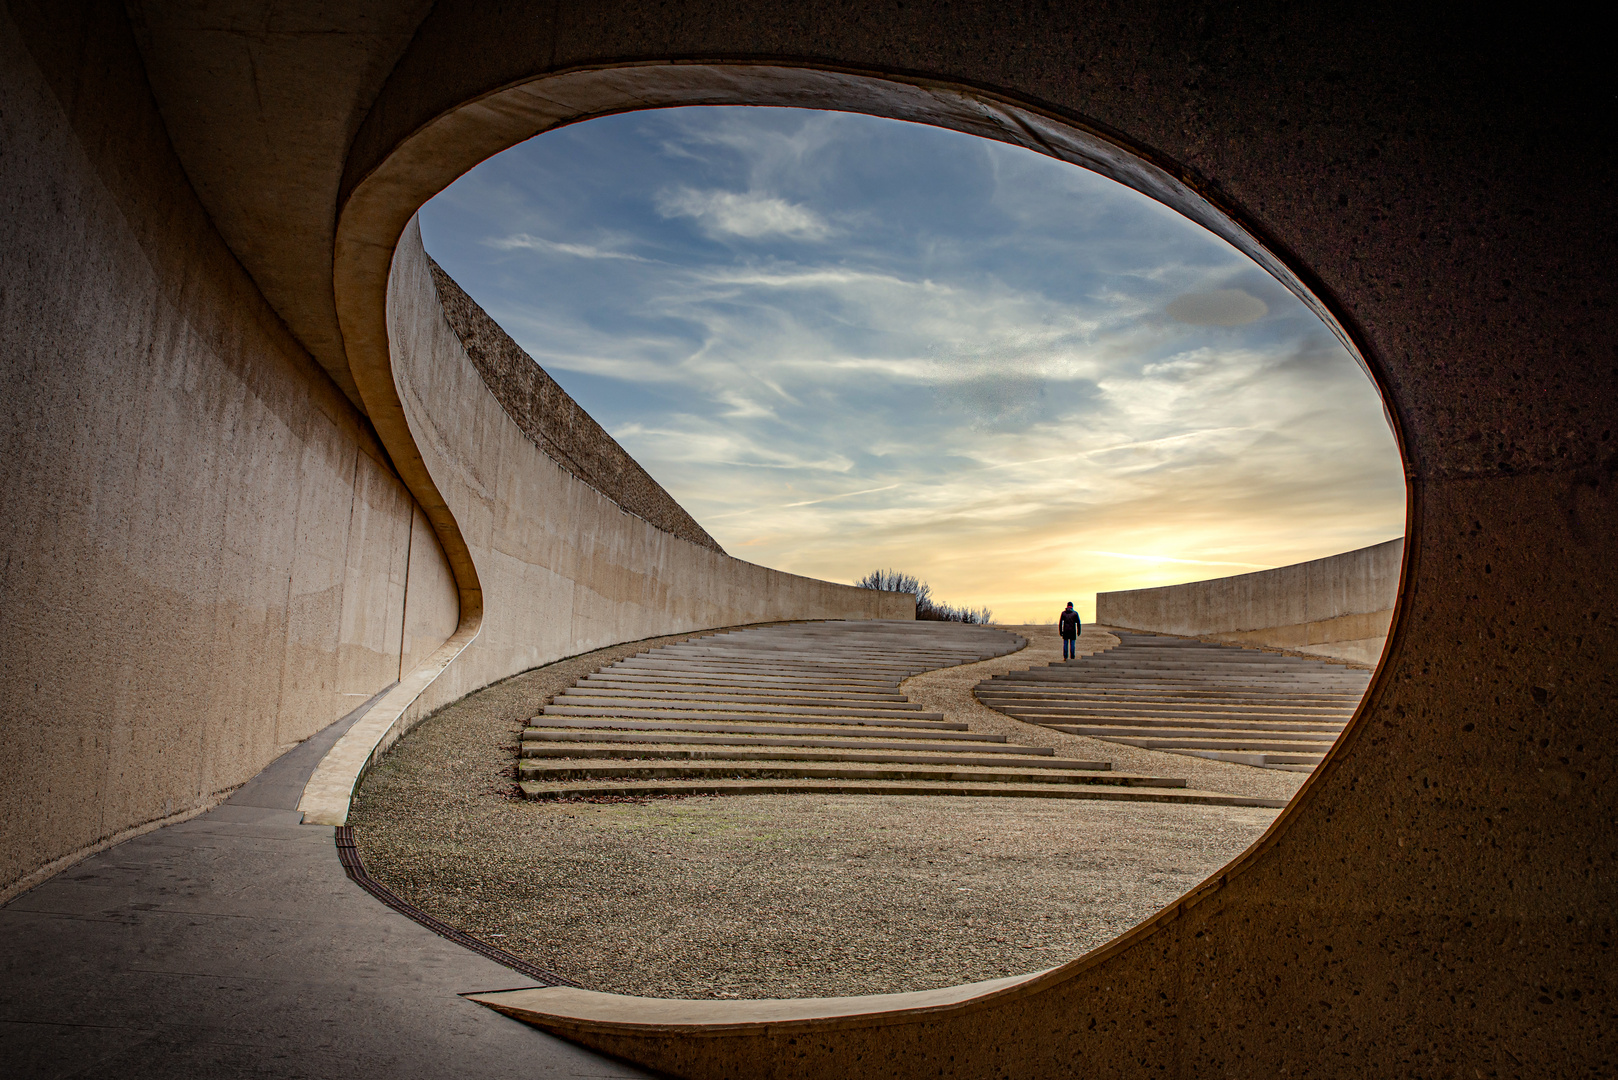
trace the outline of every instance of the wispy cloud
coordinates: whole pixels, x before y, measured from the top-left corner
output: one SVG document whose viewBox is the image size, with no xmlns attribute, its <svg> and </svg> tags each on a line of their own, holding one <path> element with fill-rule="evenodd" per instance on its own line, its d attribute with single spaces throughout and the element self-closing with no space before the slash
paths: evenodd
<svg viewBox="0 0 1618 1080">
<path fill-rule="evenodd" d="M 803 240 L 821 240 L 833 234 L 831 226 L 811 210 L 776 197 L 753 192 L 707 191 L 682 188 L 660 193 L 656 205 L 665 218 L 686 217 L 694 219 L 711 234 L 736 236 L 751 239 L 782 237 Z"/>
<path fill-rule="evenodd" d="M 1186 293 L 1175 298 L 1166 305 L 1165 312 L 1170 318 L 1186 324 L 1228 327 L 1246 325 L 1268 314 L 1268 306 L 1260 299 L 1241 289 L 1217 289 L 1208 291 Z"/>
<path fill-rule="evenodd" d="M 846 582 L 880 563 L 918 573 L 950 602 L 993 606 L 1001 618 L 1051 618 L 1068 598 L 1087 609 L 1094 592 L 1275 566 L 1387 539 L 1403 527 L 1402 471 L 1375 392 L 1338 343 L 1293 297 L 1233 250 L 1157 204 L 1092 175 L 1020 150 L 949 132 L 842 114 L 712 109 L 668 110 L 601 119 L 546 135 L 479 166 L 423 211 L 428 248 L 721 542 L 766 565 Z"/>
<path fill-rule="evenodd" d="M 827 496 L 820 498 L 784 504 L 781 508 L 788 509 L 819 504 L 864 495 L 894 490 L 900 487 L 900 484 L 896 483 L 879 487 L 869 488 L 856 491 Z"/>
<path fill-rule="evenodd" d="M 523 233 L 509 236 L 489 239 L 484 242 L 489 246 L 503 251 L 524 250 L 572 256 L 589 259 L 602 259 L 647 262 L 642 256 L 592 245 L 552 241 Z"/>
</svg>

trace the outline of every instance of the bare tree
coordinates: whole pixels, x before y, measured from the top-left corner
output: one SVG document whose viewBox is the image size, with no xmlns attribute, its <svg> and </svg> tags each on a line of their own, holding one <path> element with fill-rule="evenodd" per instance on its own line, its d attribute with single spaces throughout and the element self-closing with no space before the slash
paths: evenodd
<svg viewBox="0 0 1618 1080">
<path fill-rule="evenodd" d="M 929 586 L 915 576 L 891 569 L 877 569 L 855 582 L 856 587 L 893 592 L 908 593 L 916 596 L 916 616 L 917 620 L 950 621 L 972 624 L 988 624 L 992 618 L 992 610 L 987 607 L 975 609 L 955 606 L 933 600 Z"/>
</svg>

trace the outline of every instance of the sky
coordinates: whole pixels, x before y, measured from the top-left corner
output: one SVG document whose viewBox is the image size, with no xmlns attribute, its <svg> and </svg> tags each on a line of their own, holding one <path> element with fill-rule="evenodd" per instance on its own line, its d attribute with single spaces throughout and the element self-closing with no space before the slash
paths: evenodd
<svg viewBox="0 0 1618 1080">
<path fill-rule="evenodd" d="M 1051 622 L 1068 600 L 1091 619 L 1096 592 L 1176 583 L 1270 568 L 1385 541 L 1404 532 L 1403 469 L 1375 387 L 1331 332 L 1290 293 L 1234 248 L 1160 204 L 1099 176 L 1029 151 L 946 130 L 850 114 L 788 109 L 713 107 L 644 111 L 601 118 L 544 134 L 484 162 L 430 202 L 420 214 L 426 248 L 462 286 L 735 557 L 796 573 L 848 583 L 879 567 L 915 574 L 951 605 L 992 608 L 997 623 Z"/>
</svg>

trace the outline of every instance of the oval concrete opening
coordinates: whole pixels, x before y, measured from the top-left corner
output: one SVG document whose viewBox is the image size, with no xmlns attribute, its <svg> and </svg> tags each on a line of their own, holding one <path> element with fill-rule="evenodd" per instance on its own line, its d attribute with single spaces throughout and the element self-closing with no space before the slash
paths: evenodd
<svg viewBox="0 0 1618 1080">
<path fill-rule="evenodd" d="M 602 865 L 635 864 L 627 880 L 668 879 L 667 892 L 650 904 L 608 900 L 623 888 L 614 876 L 572 879 L 566 886 L 531 882 L 522 867 L 539 850 L 567 860 L 556 840 L 543 842 L 525 830 L 520 837 L 507 823 L 485 832 L 475 845 L 454 818 L 461 804 L 428 812 L 406 777 L 392 774 L 388 783 L 393 805 L 373 796 L 358 832 L 372 870 L 413 901 L 468 931 L 500 938 L 538 963 L 593 988 L 677 996 L 803 996 L 809 994 L 901 991 L 1033 970 L 1037 962 L 1077 957 L 1163 906 L 1257 838 L 1273 819 L 1273 813 L 1221 810 L 1207 816 L 1207 833 L 1199 837 L 1184 806 L 1223 807 L 1254 802 L 1278 807 L 1301 784 L 1302 775 L 1273 777 L 1273 782 L 1239 775 L 1252 768 L 1304 775 L 1316 765 L 1349 719 L 1369 680 L 1369 665 L 1380 655 L 1398 579 L 1398 543 L 1379 550 L 1374 567 L 1361 567 L 1354 559 L 1327 561 L 1311 594 L 1309 573 L 1297 582 L 1283 573 L 1249 588 L 1244 605 L 1196 599 L 1186 603 L 1202 617 L 1224 611 L 1230 624 L 1193 625 L 1176 609 L 1179 622 L 1166 624 L 1161 613 L 1119 606 L 1126 594 L 1110 594 L 1109 602 L 1121 616 L 1113 625 L 1195 636 L 1241 627 L 1247 644 L 1360 662 L 1367 670 L 1219 645 L 1178 650 L 1168 674 L 1153 642 L 1172 640 L 1136 634 L 1106 639 L 1107 656 L 1068 672 L 1058 665 L 1047 667 L 1049 646 L 1018 657 L 1013 665 L 974 666 L 975 676 L 956 687 L 950 719 L 973 717 L 981 729 L 988 704 L 1021 745 L 1062 741 L 1064 757 L 1036 761 L 1002 752 L 1017 749 L 980 740 L 1007 736 L 967 732 L 968 723 L 944 724 L 945 713 L 918 714 L 912 720 L 884 720 L 871 701 L 850 703 L 850 694 L 866 692 L 842 688 L 834 694 L 817 684 L 750 687 L 733 683 L 759 677 L 745 670 L 716 674 L 704 669 L 647 683 L 634 666 L 664 656 L 677 666 L 682 652 L 659 650 L 643 661 L 623 661 L 531 706 L 535 715 L 521 735 L 523 789 L 531 798 L 659 798 L 703 792 L 765 796 L 778 789 L 832 794 L 837 783 L 853 785 L 846 794 L 874 798 L 950 793 L 950 780 L 968 798 L 977 785 L 996 780 L 1004 793 L 1104 795 L 1181 809 L 1155 811 L 1164 823 L 1156 827 L 1141 821 L 1134 833 L 1115 812 L 1089 807 L 1053 819 L 1050 806 L 1023 802 L 1016 810 L 1041 836 L 1050 827 L 1077 829 L 1072 839 L 1064 837 L 1058 844 L 1074 866 L 1086 865 L 1086 842 L 1098 857 L 1088 862 L 1108 863 L 1094 880 L 1062 882 L 1061 857 L 1045 859 L 1035 840 L 1026 840 L 1023 870 L 1012 869 L 1016 845 L 995 851 L 995 865 L 1004 872 L 1005 881 L 957 885 L 955 875 L 922 886 L 922 897 L 945 890 L 976 893 L 983 911 L 932 911 L 918 901 L 868 915 L 839 930 L 828 916 L 806 917 L 802 926 L 763 913 L 791 907 L 868 909 L 872 896 L 904 889 L 898 878 L 883 878 L 871 853 L 887 854 L 891 845 L 863 843 L 863 886 L 833 894 L 803 897 L 801 885 L 791 885 L 785 897 L 764 885 L 788 864 L 795 880 L 824 879 L 825 863 L 801 864 L 802 849 L 826 847 L 825 858 L 840 862 L 847 838 L 821 843 L 799 840 L 799 862 L 768 845 L 731 871 L 738 880 L 757 880 L 757 912 L 739 909 L 716 921 L 735 931 L 775 923 L 772 929 L 785 937 L 756 940 L 751 931 L 733 941 L 715 939 L 711 927 L 676 936 L 670 928 L 694 914 L 717 915 L 702 874 L 682 883 L 674 870 L 708 862 L 687 847 L 682 853 L 658 850 L 669 861 L 643 864 L 641 841 L 650 834 L 670 839 L 682 830 L 648 832 L 680 823 L 671 819 L 643 823 L 661 815 L 632 809 L 610 812 L 627 830 L 618 839 L 617 854 Z M 731 322 L 741 302 L 733 294 L 741 272 L 759 257 L 761 239 L 776 238 L 778 246 L 764 249 L 775 260 L 772 272 L 778 278 L 862 273 L 876 281 L 869 241 L 851 256 L 828 243 L 829 221 L 871 218 L 875 211 L 846 197 L 836 205 L 790 203 L 776 189 L 749 191 L 747 205 L 775 215 L 764 223 L 722 216 L 716 224 L 687 206 L 703 195 L 678 176 L 659 176 L 654 162 L 613 160 L 593 188 L 606 188 L 601 197 L 608 206 L 636 198 L 657 209 L 657 219 L 696 217 L 703 232 L 741 233 L 741 254 L 735 263 L 682 263 L 666 235 L 647 236 L 645 219 L 598 219 L 581 209 L 560 238 L 513 232 L 510 223 L 557 219 L 557 208 L 526 205 L 510 193 L 514 184 L 533 183 L 556 197 L 577 199 L 580 183 L 565 165 L 547 164 L 547 135 L 523 147 L 526 156 L 485 179 L 475 170 L 453 188 L 459 215 L 447 211 L 434 233 L 457 257 L 455 271 L 495 292 L 544 356 L 559 360 L 564 378 L 590 368 L 568 358 L 566 351 L 582 349 L 579 319 L 569 308 L 590 303 L 593 317 L 609 329 L 587 352 L 609 358 L 619 348 L 610 334 L 628 332 L 648 299 L 638 291 L 633 276 L 616 271 L 623 264 L 653 264 L 649 275 L 662 290 L 658 296 L 660 318 L 682 314 L 670 309 L 661 294 L 695 292 L 681 273 L 729 281 L 725 304 Z M 694 529 L 702 542 L 715 543 L 643 471 L 636 490 L 654 490 L 661 501 L 626 503 L 623 467 L 581 464 L 607 453 L 627 457 L 441 267 L 432 268 L 432 285 L 466 354 L 490 390 L 533 441 L 566 469 L 651 520 L 670 519 L 664 528 Z M 1169 375 L 1181 395 L 1196 392 L 1178 384 L 1185 357 L 1195 352 L 1198 366 L 1218 370 L 1222 349 L 1232 349 L 1227 329 L 1231 323 L 1250 324 L 1267 310 L 1251 293 L 1221 290 L 1170 293 L 1172 319 L 1220 327 L 1208 344 L 1180 342 L 1132 361 L 1134 367 L 1173 369 Z M 1341 406 L 1341 398 L 1357 389 L 1371 408 L 1366 417 L 1378 429 L 1383 425 L 1374 392 L 1346 354 L 1327 355 L 1319 363 L 1336 363 L 1350 375 L 1344 387 L 1335 384 L 1294 392 L 1308 399 L 1294 406 L 1303 415 Z M 1102 443 L 1188 442 L 1198 428 L 1230 429 L 1236 420 L 1223 397 L 1174 428 L 1105 434 Z M 992 822 L 962 823 L 947 851 L 927 851 L 926 874 L 944 875 L 942 866 L 982 853 L 972 846 L 1008 827 L 999 817 Z M 863 343 L 775 341 L 738 347 L 802 353 L 817 347 L 828 369 L 835 370 L 845 354 L 872 362 L 881 358 Z M 1275 491 L 1297 491 L 1285 465 L 1301 454 L 1295 444 L 1288 453 L 1272 450 L 1271 459 L 1247 463 L 1253 473 L 1232 485 L 1249 496 L 1266 475 Z M 800 799 L 755 800 L 733 826 L 745 833 L 772 814 L 810 813 Z M 842 817 L 857 834 L 867 819 L 863 803 L 816 804 L 818 823 L 826 829 Z M 615 271 L 576 297 L 557 275 L 574 273 L 580 260 Z M 907 842 L 939 832 L 941 810 L 929 810 L 928 824 L 885 828 L 879 840 Z M 539 251 L 554 258 L 524 267 L 533 277 L 523 284 L 512 285 L 515 267 L 497 253 Z M 962 275 L 936 258 L 928 262 L 928 288 L 964 292 L 955 279 Z M 1101 427 L 1099 416 L 1055 414 L 1041 438 L 1059 437 L 1062 426 Z M 643 138 L 658 146 L 680 131 L 680 114 L 667 112 L 654 115 L 660 124 Z M 1046 275 L 1078 277 L 1079 269 L 1029 251 L 1021 261 L 1039 264 Z M 1122 389 L 1121 376 L 1092 370 L 1087 386 L 1109 383 L 1111 392 L 1132 401 L 1149 392 Z M 1284 389 L 1263 396 L 1269 412 L 1246 420 L 1247 425 L 1268 421 L 1279 431 L 1286 422 L 1273 414 L 1286 395 Z M 1095 690 L 1051 681 L 1052 673 L 1085 680 L 1093 667 L 1107 684 Z M 1151 496 L 1132 496 L 1136 505 L 1188 502 L 1185 492 L 1154 491 Z M 590 124 L 566 129 L 574 156 L 587 154 Z M 1351 643 L 1333 616 L 1377 623 Z M 656 360 L 634 350 L 616 363 L 636 363 L 638 389 Z M 432 837 L 441 833 L 457 835 L 455 859 L 432 853 Z M 1211 479 L 1181 481 L 1217 504 L 1222 496 Z M 460 761 L 469 750 L 441 731 L 434 738 L 448 739 L 437 752 Z M 717 189 L 746 186 L 748 178 L 712 174 L 703 177 Z M 911 543 L 945 545 L 965 541 L 947 530 Z M 500 884 L 522 881 L 521 896 L 491 901 Z M 611 186 L 616 172 L 635 176 L 634 196 Z M 1093 501 L 1086 509 L 1102 531 L 1117 529 Z M 416 749 L 416 765 L 437 777 L 433 752 Z M 891 729 L 905 725 L 958 727 L 960 734 Z M 1031 884 L 1037 872 L 1052 879 L 1036 905 Z M 967 350 L 1005 352 L 1006 346 L 990 336 Z M 877 487 L 893 476 L 850 479 L 846 487 Z M 837 268 L 817 265 L 821 247 L 833 247 Z M 1256 517 L 1233 528 L 1261 532 L 1271 519 Z M 724 351 L 710 336 L 698 345 L 706 357 Z M 599 899 L 579 910 L 565 896 L 583 894 Z M 759 377 L 771 386 L 786 382 L 781 373 L 766 370 Z M 1363 483 L 1315 476 L 1317 487 Z M 1079 894 L 1117 898 L 1100 906 L 1076 899 Z M 704 134 L 722 122 L 712 110 L 704 112 Z M 908 354 L 930 353 L 936 357 L 942 346 L 912 345 Z M 856 684 L 877 673 L 850 670 L 843 677 Z M 1156 562 L 1157 580 L 1178 580 L 1162 565 L 1175 559 Z M 796 311 L 770 311 L 775 323 L 790 323 Z M 1086 340 L 1097 351 L 1124 347 L 1118 342 Z M 1099 855 L 1102 849 L 1128 850 L 1141 859 Z M 1085 189 L 1091 200 L 1118 198 L 1100 188 Z M 468 786 L 487 792 L 491 779 L 480 774 Z M 881 131 L 882 121 L 860 119 L 861 130 Z M 860 392 L 879 398 L 867 371 Z M 966 242 L 946 233 L 928 240 L 956 245 Z M 965 218 L 972 207 L 952 206 L 944 213 Z M 497 258 L 499 268 L 484 275 L 480 261 Z M 601 293 L 620 290 L 623 295 L 616 308 Z M 1074 346 L 1062 339 L 1047 341 L 1046 351 Z M 1258 306 L 1238 312 L 1239 318 L 1228 317 L 1238 301 Z M 735 387 L 725 385 L 727 408 L 735 408 Z M 904 271 L 883 267 L 889 282 L 898 282 Z M 547 868 L 538 875 L 542 883 L 565 871 Z M 1130 700 L 1118 701 L 1121 669 Z M 1014 236 L 995 238 L 999 244 L 1031 244 Z M 491 743 L 510 740 L 503 730 L 485 736 Z M 934 235 L 948 229 L 948 222 L 928 221 Z M 975 449 L 951 446 L 951 452 L 970 459 Z M 1239 387 L 1246 382 L 1239 374 L 1218 377 Z M 684 358 L 684 352 L 660 361 L 673 368 Z M 864 744 L 858 728 L 838 729 L 836 723 L 864 725 Z M 1213 761 L 1238 767 L 1221 769 L 1193 763 Z M 593 443 L 580 441 L 578 432 L 596 431 Z M 1321 529 L 1340 531 L 1339 522 L 1322 520 Z M 1063 788 L 1049 783 L 1059 779 L 1083 781 Z M 611 237 L 610 249 L 593 242 L 602 234 Z M 550 290 L 559 294 L 554 300 L 531 299 Z M 553 816 L 556 822 L 577 820 L 571 812 Z M 1238 370 L 1248 354 L 1225 362 Z M 934 437 L 960 437 L 952 426 Z M 819 728 L 782 722 L 816 720 Z M 454 865 L 451 875 L 427 866 Z M 1127 538 L 1113 537 L 1110 546 L 1127 546 Z M 480 894 L 478 904 L 467 907 L 467 895 Z M 899 431 L 884 434 L 887 443 L 902 437 Z M 1204 841 L 1217 832 L 1219 842 L 1212 848 Z M 896 738 L 912 739 L 908 754 Z M 1270 306 L 1292 299 L 1270 295 Z M 498 213 L 478 213 L 485 206 L 499 206 Z M 867 159 L 861 168 L 874 172 L 878 167 Z M 1143 278 L 1151 268 L 1129 268 Z M 919 925 L 930 929 L 925 935 L 911 933 Z M 623 132 L 632 117 L 615 122 Z M 1128 462 L 1127 471 L 1138 473 L 1140 465 Z M 786 111 L 777 126 L 797 115 Z M 718 209 L 739 214 L 728 202 Z M 1269 658 L 1273 663 L 1233 662 Z M 975 750 L 976 757 L 962 757 L 961 750 Z M 698 306 L 688 317 L 702 321 Z M 1402 496 L 1398 472 L 1393 487 Z"/>
<path fill-rule="evenodd" d="M 208 807 L 297 741 L 364 707 L 308 787 L 307 822 L 342 820 L 354 780 L 396 733 L 437 707 L 530 667 L 648 633 L 686 634 L 749 622 L 891 618 L 877 597 L 732 561 L 574 486 L 494 400 L 473 368 L 412 363 L 452 349 L 451 334 L 400 241 L 418 208 L 471 165 L 550 126 L 646 106 L 717 103 L 829 107 L 944 124 L 1089 165 L 1164 200 L 1241 247 L 1341 327 L 1387 400 L 1411 488 L 1398 606 L 1383 660 L 1354 723 L 1267 836 L 1217 879 L 1085 960 L 1024 981 L 909 997 L 753 1008 L 578 997 L 556 987 L 497 1003 L 602 1051 L 676 1075 L 1286 1075 L 1610 1073 L 1612 736 L 1614 471 L 1612 138 L 1607 69 L 1565 21 L 1461 21 L 1416 5 L 1383 9 L 966 5 L 531 6 L 443 0 L 433 5 L 207 6 L 9 3 L 0 18 L 6 133 L 3 243 L 5 578 L 6 889 L 19 888 L 95 847 Z M 562 1048 L 455 998 L 482 963 L 458 963 L 343 879 L 324 824 L 271 823 L 258 805 L 136 839 L 11 904 L 6 1064 L 47 1074 L 125 1060 L 165 1075 L 297 1059 L 291 1071 L 330 1071 L 333 1023 L 365 1035 L 395 1018 L 383 1058 L 343 1057 L 344 1073 L 451 1062 L 472 1030 L 563 1062 Z M 264 976 L 231 994 L 196 992 L 228 968 Z M 578 1051 L 567 1067 L 613 1071 Z M 477 1057 L 496 1076 L 511 1054 Z M 499 505 L 554 510 L 503 518 Z"/>
</svg>

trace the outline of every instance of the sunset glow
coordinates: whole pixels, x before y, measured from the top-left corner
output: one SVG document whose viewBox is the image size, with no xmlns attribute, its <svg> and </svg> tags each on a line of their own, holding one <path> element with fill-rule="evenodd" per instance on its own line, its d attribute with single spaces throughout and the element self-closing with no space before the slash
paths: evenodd
<svg viewBox="0 0 1618 1080">
<path fill-rule="evenodd" d="M 1051 621 L 1069 599 L 1090 619 L 1096 592 L 1244 573 L 1378 543 L 1404 532 L 1402 466 L 1373 385 L 1340 343 L 1298 300 L 1234 249 L 1159 204 L 1100 177 L 1021 149 L 937 129 L 862 116 L 775 109 L 709 108 L 628 113 L 551 132 L 486 162 L 432 201 L 421 215 L 428 251 L 737 558 L 840 582 L 889 566 L 920 576 L 949 604 L 992 607 L 997 622 Z"/>
</svg>

